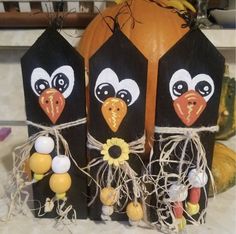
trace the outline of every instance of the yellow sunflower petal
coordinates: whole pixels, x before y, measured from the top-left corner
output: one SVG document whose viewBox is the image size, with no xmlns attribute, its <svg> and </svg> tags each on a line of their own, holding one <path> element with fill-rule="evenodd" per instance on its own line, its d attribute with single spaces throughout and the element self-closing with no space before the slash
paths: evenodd
<svg viewBox="0 0 236 234">
<path fill-rule="evenodd" d="M 100 152 L 103 156 L 104 155 L 108 154 L 109 155 L 107 150 L 103 150 Z"/>
<path fill-rule="evenodd" d="M 103 144 L 102 149 L 104 150 L 108 150 L 109 148 L 107 144 Z"/>
<path fill-rule="evenodd" d="M 128 160 L 129 159 L 129 155 L 128 154 L 124 154 L 124 152 L 121 156 L 123 160 Z"/>
<path fill-rule="evenodd" d="M 111 165 L 115 162 L 114 161 L 113 159 L 109 157 L 108 161 L 107 159 L 109 165 Z"/>
<path fill-rule="evenodd" d="M 129 149 L 127 148 L 122 148 L 122 153 L 129 154 Z"/>
<path fill-rule="evenodd" d="M 103 158 L 103 160 L 108 161 L 110 159 L 109 155 L 104 155 Z"/>
<path fill-rule="evenodd" d="M 116 158 L 113 162 L 114 165 L 118 167 L 119 166 L 119 162 Z"/>
<path fill-rule="evenodd" d="M 118 145 L 118 138 L 112 138 L 112 141 L 113 145 Z"/>
<path fill-rule="evenodd" d="M 110 139 L 108 139 L 106 143 L 109 148 L 110 148 L 110 146 L 114 145 L 112 144 L 112 140 Z"/>
</svg>

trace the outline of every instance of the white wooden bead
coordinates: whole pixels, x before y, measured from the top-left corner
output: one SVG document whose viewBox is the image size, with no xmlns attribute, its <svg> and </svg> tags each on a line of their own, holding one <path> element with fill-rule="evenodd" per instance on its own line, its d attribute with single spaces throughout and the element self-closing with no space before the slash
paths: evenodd
<svg viewBox="0 0 236 234">
<path fill-rule="evenodd" d="M 69 157 L 68 157 L 64 155 L 57 155 L 59 156 L 55 156 L 52 161 L 52 169 L 54 173 L 56 173 L 60 174 L 68 172 L 70 168 L 71 164 Z"/>
<path fill-rule="evenodd" d="M 41 136 L 37 138 L 35 142 L 35 148 L 36 152 L 43 154 L 50 154 L 53 150 L 55 145 L 54 141 L 51 137 L 45 136 Z"/>
<path fill-rule="evenodd" d="M 169 189 L 168 191 L 168 195 L 169 195 L 171 201 L 174 202 L 180 202 L 186 200 L 186 199 L 188 195 L 187 187 L 182 184 L 172 184 Z"/>
<path fill-rule="evenodd" d="M 113 206 L 102 206 L 102 211 L 103 215 L 107 216 L 111 216 L 114 211 Z"/>
<path fill-rule="evenodd" d="M 129 224 L 134 227 L 139 225 L 140 221 L 134 221 L 129 219 Z"/>
<path fill-rule="evenodd" d="M 208 180 L 208 176 L 206 172 L 202 171 L 203 170 L 198 171 L 195 169 L 193 169 L 189 172 L 188 177 L 189 183 L 194 187 L 199 188 L 203 187 L 207 184 Z"/>
</svg>

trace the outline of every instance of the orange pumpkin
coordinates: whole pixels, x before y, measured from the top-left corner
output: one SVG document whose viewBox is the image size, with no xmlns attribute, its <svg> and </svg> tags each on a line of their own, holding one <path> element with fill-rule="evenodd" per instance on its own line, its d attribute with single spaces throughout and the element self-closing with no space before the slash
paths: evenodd
<svg viewBox="0 0 236 234">
<path fill-rule="evenodd" d="M 132 27 L 133 21 L 128 19 L 130 15 L 121 13 L 118 17 L 118 23 L 122 26 L 122 31 L 144 55 L 148 60 L 147 96 L 146 99 L 146 120 L 145 125 L 147 133 L 147 139 L 150 141 L 154 128 L 155 109 L 158 66 L 159 59 L 188 31 L 188 28 L 184 28 L 180 27 L 186 22 L 171 9 L 165 9 L 150 1 L 146 0 L 129 0 L 130 8 L 133 16 L 136 21 L 134 27 Z M 102 17 L 103 16 L 112 28 L 114 22 L 105 16 L 114 17 L 118 14 L 123 3 L 106 9 L 101 15 L 96 16 L 87 28 L 84 33 L 77 48 L 84 58 L 86 68 L 89 73 L 89 59 L 105 42 L 112 34 L 112 33 Z"/>
</svg>

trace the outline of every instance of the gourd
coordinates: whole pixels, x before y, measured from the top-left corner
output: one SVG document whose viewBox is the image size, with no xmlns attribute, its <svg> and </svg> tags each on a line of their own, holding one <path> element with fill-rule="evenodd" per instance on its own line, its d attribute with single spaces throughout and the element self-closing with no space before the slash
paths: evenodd
<svg viewBox="0 0 236 234">
<path fill-rule="evenodd" d="M 236 184 L 236 153 L 232 150 L 230 149 L 226 146 L 220 143 L 216 142 L 215 144 L 213 160 L 212 167 L 212 171 L 215 182 L 216 188 L 216 192 L 219 193 L 223 192 L 230 188 Z M 209 197 L 213 195 L 213 193 L 210 185 Z"/>
</svg>

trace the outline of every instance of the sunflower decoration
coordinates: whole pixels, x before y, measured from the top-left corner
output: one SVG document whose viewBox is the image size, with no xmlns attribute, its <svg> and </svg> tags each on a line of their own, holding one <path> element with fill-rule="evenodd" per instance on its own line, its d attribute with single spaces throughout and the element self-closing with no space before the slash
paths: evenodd
<svg viewBox="0 0 236 234">
<path fill-rule="evenodd" d="M 121 165 L 126 161 L 129 159 L 129 152 L 130 154 L 129 146 L 123 139 L 117 138 L 112 138 L 107 140 L 106 144 L 103 144 L 101 152 L 101 153 L 103 156 L 104 154 L 103 159 L 105 162 L 106 160 L 109 165 L 113 165 L 117 167 Z"/>
<path fill-rule="evenodd" d="M 89 134 L 88 135 L 88 141 L 87 145 L 89 149 L 94 149 L 99 151 L 102 157 L 97 157 L 90 161 L 88 165 L 89 168 L 96 166 L 96 177 L 92 179 L 96 184 L 96 194 L 90 202 L 89 205 L 95 202 L 97 196 L 99 193 L 99 199 L 102 204 L 101 219 L 105 221 L 110 220 L 113 213 L 116 212 L 123 212 L 127 206 L 126 213 L 129 219 L 131 225 L 137 225 L 142 218 L 142 207 L 129 208 L 131 203 L 140 204 L 139 202 L 143 196 L 141 185 L 141 179 L 131 166 L 129 163 L 129 159 L 136 156 L 144 151 L 145 136 L 143 136 L 139 139 L 128 143 L 123 139 L 114 137 L 106 140 L 106 142 L 102 143 L 98 141 Z M 133 213 L 138 213 L 137 217 Z"/>
</svg>

